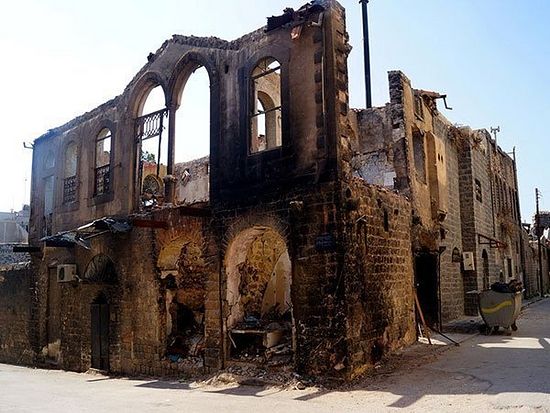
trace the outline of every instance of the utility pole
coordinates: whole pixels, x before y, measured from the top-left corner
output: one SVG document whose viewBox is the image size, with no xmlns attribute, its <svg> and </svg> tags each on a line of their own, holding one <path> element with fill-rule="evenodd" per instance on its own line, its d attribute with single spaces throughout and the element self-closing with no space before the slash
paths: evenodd
<svg viewBox="0 0 550 413">
<path fill-rule="evenodd" d="M 367 109 L 372 107 L 371 86 L 370 54 L 369 36 L 368 23 L 368 4 L 369 0 L 360 0 L 359 2 L 362 6 L 363 28 L 364 59 L 365 79 L 366 105 Z"/>
<path fill-rule="evenodd" d="M 543 295 L 543 282 L 542 265 L 541 242 L 541 238 L 542 234 L 539 234 L 540 226 L 540 216 L 539 205 L 540 193 L 538 189 L 539 188 L 535 188 L 536 202 L 536 226 L 535 233 L 537 237 L 538 257 L 539 279 L 540 288 L 539 289 L 541 298 Z"/>
</svg>

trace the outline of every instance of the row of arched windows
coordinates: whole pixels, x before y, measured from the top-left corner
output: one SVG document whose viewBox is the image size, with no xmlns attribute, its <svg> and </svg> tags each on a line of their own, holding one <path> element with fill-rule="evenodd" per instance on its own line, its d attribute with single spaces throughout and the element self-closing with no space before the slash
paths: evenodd
<svg viewBox="0 0 550 413">
<path fill-rule="evenodd" d="M 157 84 L 144 93 L 139 100 L 136 122 L 141 118 L 163 111 L 164 123 L 160 129 L 176 128 L 172 123 L 179 125 L 177 140 L 184 143 L 176 149 L 174 144 L 175 138 L 169 143 L 168 134 L 139 139 L 138 157 L 141 169 L 138 183 L 141 188 L 147 176 L 153 174 L 161 183 L 163 177 L 176 171 L 189 169 L 174 168 L 176 164 L 187 162 L 210 153 L 210 106 L 209 75 L 202 65 L 195 65 L 193 70 L 186 71 L 175 107 L 167 108 L 163 88 Z M 275 59 L 270 57 L 261 59 L 250 73 L 249 79 L 248 112 L 249 131 L 248 154 L 252 155 L 282 146 L 282 121 L 281 64 Z M 88 192 L 96 198 L 111 192 L 113 140 L 113 130 L 107 127 L 100 130 L 95 139 L 93 154 L 93 188 Z M 71 141 L 65 146 L 62 168 L 58 169 L 63 174 L 61 199 L 63 204 L 75 204 L 78 200 L 79 145 L 76 141 Z M 46 208 L 50 213 L 53 208 L 53 180 L 45 199 Z M 55 163 L 54 157 L 48 155 L 44 165 L 46 170 L 52 169 Z M 184 186 L 191 179 L 182 176 L 179 185 Z M 188 81 L 191 76 L 196 80 L 196 84 Z M 176 122 L 175 118 L 180 112 L 182 117 Z M 178 111 L 180 106 L 185 107 L 186 111 Z M 182 99 L 185 88 L 186 97 Z M 199 69 L 198 76 L 193 75 Z M 172 115 L 168 121 L 168 112 Z"/>
</svg>

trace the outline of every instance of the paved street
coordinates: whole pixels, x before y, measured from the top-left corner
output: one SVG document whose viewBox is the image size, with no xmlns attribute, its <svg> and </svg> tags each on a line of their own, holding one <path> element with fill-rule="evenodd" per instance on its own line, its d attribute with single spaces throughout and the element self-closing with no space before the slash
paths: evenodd
<svg viewBox="0 0 550 413">
<path fill-rule="evenodd" d="M 479 412 L 498 411 L 550 411 L 550 300 L 546 299 L 527 308 L 518 322 L 519 331 L 512 335 L 478 336 L 439 354 L 436 360 L 404 365 L 394 372 L 380 375 L 345 391 L 333 391 L 313 389 L 299 390 L 283 390 L 237 385 L 218 387 L 145 380 L 114 379 L 95 375 L 31 369 L 0 364 L 0 412 L 166 412 L 170 411 L 197 412 L 215 412 L 272 411 L 313 412 L 430 411 L 442 412 L 473 411 Z"/>
</svg>

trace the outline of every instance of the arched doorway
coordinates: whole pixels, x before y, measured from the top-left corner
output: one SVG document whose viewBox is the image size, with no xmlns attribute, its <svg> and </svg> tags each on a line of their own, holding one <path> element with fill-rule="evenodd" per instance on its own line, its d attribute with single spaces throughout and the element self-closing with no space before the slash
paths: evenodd
<svg viewBox="0 0 550 413">
<path fill-rule="evenodd" d="M 107 299 L 103 293 L 100 293 L 91 304 L 91 367 L 103 371 L 109 371 L 109 331 L 110 309 Z"/>
<path fill-rule="evenodd" d="M 276 231 L 270 227 L 257 226 L 242 231 L 231 241 L 225 257 L 224 266 L 227 279 L 225 329 L 227 333 L 226 348 L 226 359 L 241 360 L 264 364 L 283 364 L 291 362 L 294 345 L 291 292 L 292 276 L 292 266 L 285 239 Z"/>
</svg>

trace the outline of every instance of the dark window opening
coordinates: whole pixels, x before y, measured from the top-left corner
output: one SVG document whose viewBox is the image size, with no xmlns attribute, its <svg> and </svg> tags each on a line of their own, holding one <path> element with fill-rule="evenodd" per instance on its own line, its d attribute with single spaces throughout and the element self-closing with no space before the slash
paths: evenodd
<svg viewBox="0 0 550 413">
<path fill-rule="evenodd" d="M 387 210 L 384 210 L 383 221 L 384 230 L 387 232 L 389 231 L 389 216 Z"/>
<path fill-rule="evenodd" d="M 281 101 L 281 68 L 279 62 L 271 58 L 266 58 L 259 62 L 252 73 L 250 123 L 251 127 L 250 148 L 250 153 L 256 153 L 282 146 L 282 131 L 281 124 L 282 120 Z"/>
<path fill-rule="evenodd" d="M 481 182 L 477 179 L 475 179 L 475 197 L 477 201 L 482 202 L 483 198 L 482 197 L 482 189 Z"/>
</svg>

